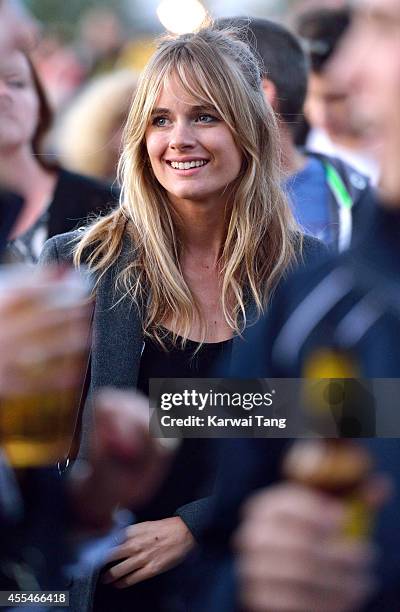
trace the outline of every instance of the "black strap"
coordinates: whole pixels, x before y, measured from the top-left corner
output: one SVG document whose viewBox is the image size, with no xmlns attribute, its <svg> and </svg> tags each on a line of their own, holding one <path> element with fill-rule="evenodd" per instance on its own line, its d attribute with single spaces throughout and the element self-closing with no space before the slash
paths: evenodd
<svg viewBox="0 0 400 612">
<path fill-rule="evenodd" d="M 90 350 L 86 365 L 84 378 L 77 411 L 74 426 L 70 447 L 66 457 L 57 463 L 58 470 L 60 474 L 66 471 L 70 464 L 72 462 L 76 459 L 79 451 L 81 436 L 84 409 L 88 395 L 91 381 L 91 348 Z M 94 305 L 93 307 L 90 325 L 89 342 L 91 339 L 94 314 Z"/>
</svg>

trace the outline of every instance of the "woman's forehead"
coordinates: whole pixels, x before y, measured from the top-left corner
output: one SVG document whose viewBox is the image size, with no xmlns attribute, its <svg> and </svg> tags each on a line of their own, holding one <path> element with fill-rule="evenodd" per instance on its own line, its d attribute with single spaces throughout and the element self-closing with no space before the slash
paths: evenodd
<svg viewBox="0 0 400 612">
<path fill-rule="evenodd" d="M 27 59 L 23 52 L 22 52 L 17 49 L 13 50 L 10 50 L 6 53 L 0 55 L 0 69 L 2 73 L 11 72 L 23 76 L 30 76 L 30 71 L 29 64 Z"/>
<path fill-rule="evenodd" d="M 196 83 L 193 77 L 189 81 L 185 79 L 183 83 L 183 79 L 173 73 L 165 78 L 161 87 L 155 106 L 168 108 L 169 106 L 179 104 L 185 106 L 195 106 L 207 104 L 213 104 L 212 100 L 202 91 L 202 87 Z"/>
</svg>

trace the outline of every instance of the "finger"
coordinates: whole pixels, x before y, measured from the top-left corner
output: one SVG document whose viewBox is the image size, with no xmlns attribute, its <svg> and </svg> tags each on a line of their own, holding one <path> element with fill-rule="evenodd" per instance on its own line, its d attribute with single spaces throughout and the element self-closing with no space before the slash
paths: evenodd
<svg viewBox="0 0 400 612">
<path fill-rule="evenodd" d="M 282 555 L 272 560 L 257 556 L 239 561 L 238 570 L 243 582 L 250 588 L 255 588 L 260 584 L 268 582 L 274 585 L 281 584 L 291 588 L 300 588 L 306 591 L 316 593 L 320 596 L 332 597 L 334 598 L 348 596 L 357 591 L 360 586 L 371 582 L 369 575 L 360 568 L 349 570 L 343 565 L 337 567 L 328 563 L 319 563 L 318 558 L 309 558 L 305 556 L 298 556 Z"/>
<path fill-rule="evenodd" d="M 298 586 L 285 584 L 279 585 L 267 581 L 241 590 L 241 599 L 247 612 L 351 612 L 355 610 L 359 610 L 370 594 L 370 588 L 360 583 L 351 597 L 343 597 L 340 592 L 332 596 L 308 590 Z"/>
<path fill-rule="evenodd" d="M 146 562 L 144 559 L 139 556 L 133 556 L 110 568 L 104 573 L 102 577 L 102 581 L 105 585 L 116 581 L 128 575 L 144 566 Z"/>
<path fill-rule="evenodd" d="M 139 583 L 148 579 L 152 577 L 157 573 L 155 569 L 151 565 L 147 565 L 139 569 L 118 581 L 113 585 L 117 588 L 121 589 L 129 587 Z"/>
<path fill-rule="evenodd" d="M 243 507 L 243 513 L 246 522 L 256 521 L 262 523 L 274 519 L 283 524 L 293 521 L 302 524 L 312 530 L 325 532 L 336 528 L 344 518 L 344 507 L 342 503 L 320 493 L 309 490 L 299 485 L 285 484 L 266 489 L 252 497 Z"/>
<path fill-rule="evenodd" d="M 84 321 L 88 322 L 90 318 L 91 307 L 87 305 L 80 305 L 75 307 L 65 308 L 51 308 L 43 307 L 32 308 L 24 314 L 12 312 L 8 317 L 3 316 L 2 320 L 7 322 L 7 327 L 3 327 L 1 336 L 2 342 L 6 343 L 11 341 L 16 337 L 29 339 L 32 338 L 40 338 L 46 333 L 50 334 L 52 330 L 63 330 L 65 334 L 66 326 L 73 325 Z"/>
<path fill-rule="evenodd" d="M 95 401 L 95 414 L 98 442 L 106 454 L 115 456 L 122 460 L 126 460 L 135 463 L 135 467 L 139 472 L 152 456 L 153 446 L 151 442 L 148 430 L 148 421 L 149 417 L 148 406 L 139 395 L 112 390 L 100 392 Z"/>
<path fill-rule="evenodd" d="M 372 508 L 378 510 L 392 497 L 394 490 L 394 486 L 392 480 L 387 476 L 383 474 L 377 474 L 370 479 L 360 493 L 360 495 L 367 505 Z"/>
<path fill-rule="evenodd" d="M 116 561 L 140 554 L 143 550 L 141 546 L 135 546 L 134 542 L 129 541 L 117 547 L 112 550 L 109 554 L 107 558 L 109 563 L 110 562 Z"/>
<path fill-rule="evenodd" d="M 248 556 L 253 555 L 268 556 L 268 558 L 277 558 L 281 555 L 316 558 L 319 563 L 342 564 L 349 567 L 366 567 L 374 561 L 376 554 L 375 549 L 367 542 L 348 540 L 343 538 L 317 537 L 309 532 L 302 524 L 291 523 L 283 525 L 271 522 L 268 524 L 252 523 L 248 521 L 236 539 L 236 547 L 240 554 Z"/>
</svg>

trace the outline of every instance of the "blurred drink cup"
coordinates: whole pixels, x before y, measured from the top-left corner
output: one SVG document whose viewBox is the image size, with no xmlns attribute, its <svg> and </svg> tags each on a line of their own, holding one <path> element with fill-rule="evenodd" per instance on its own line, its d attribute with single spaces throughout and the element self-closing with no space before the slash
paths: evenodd
<svg viewBox="0 0 400 612">
<path fill-rule="evenodd" d="M 59 270 L 55 269 L 41 270 L 21 265 L 0 267 L 0 443 L 12 466 L 19 468 L 42 466 L 53 464 L 67 456 L 72 442 L 88 353 L 90 325 L 89 285 L 78 272 L 68 269 Z"/>
</svg>

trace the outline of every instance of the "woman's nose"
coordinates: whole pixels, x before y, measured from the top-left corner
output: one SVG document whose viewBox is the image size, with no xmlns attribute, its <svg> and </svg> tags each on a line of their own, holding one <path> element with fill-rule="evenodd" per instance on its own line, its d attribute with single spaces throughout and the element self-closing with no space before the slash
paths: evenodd
<svg viewBox="0 0 400 612">
<path fill-rule="evenodd" d="M 196 141 L 194 131 L 192 126 L 186 121 L 182 120 L 183 121 L 176 121 L 170 134 L 170 141 L 169 146 L 173 149 L 183 149 L 190 148 L 194 146 Z"/>
<path fill-rule="evenodd" d="M 0 95 L 1 99 L 5 99 L 10 100 L 10 89 L 6 82 L 1 79 L 0 80 Z"/>
</svg>

